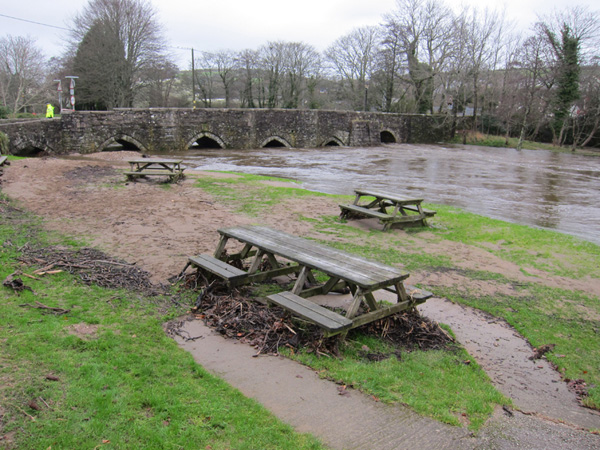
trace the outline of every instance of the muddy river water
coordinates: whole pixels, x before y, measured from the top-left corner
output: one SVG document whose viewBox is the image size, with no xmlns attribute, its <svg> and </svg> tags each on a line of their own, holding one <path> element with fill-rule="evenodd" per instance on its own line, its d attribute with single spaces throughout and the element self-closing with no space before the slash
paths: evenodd
<svg viewBox="0 0 600 450">
<path fill-rule="evenodd" d="M 353 188 L 361 186 L 396 192 L 408 197 L 424 198 L 426 202 L 456 206 L 475 213 L 512 222 L 550 229 L 569 234 L 600 244 L 600 157 L 539 150 L 535 151 L 467 146 L 442 146 L 393 144 L 378 147 L 362 148 L 329 147 L 316 149 L 267 148 L 252 150 L 192 150 L 180 155 L 188 166 L 204 170 L 235 171 L 294 179 L 305 189 L 334 194 L 352 194 Z"/>
</svg>

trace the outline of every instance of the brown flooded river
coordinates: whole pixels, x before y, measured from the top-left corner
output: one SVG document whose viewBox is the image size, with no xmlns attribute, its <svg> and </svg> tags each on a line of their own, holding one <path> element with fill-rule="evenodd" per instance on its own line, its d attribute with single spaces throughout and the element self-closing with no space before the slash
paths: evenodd
<svg viewBox="0 0 600 450">
<path fill-rule="evenodd" d="M 379 147 L 363 148 L 330 147 L 315 149 L 268 148 L 252 150 L 192 150 L 180 155 L 189 166 L 204 170 L 234 171 L 294 179 L 305 189 L 334 194 L 352 194 L 353 188 L 361 186 L 396 192 L 408 197 L 424 198 L 426 202 L 456 206 L 478 214 L 507 221 L 560 231 L 600 244 L 600 157 L 545 151 L 536 151 L 468 146 L 449 147 L 405 144 L 393 144 Z"/>
</svg>

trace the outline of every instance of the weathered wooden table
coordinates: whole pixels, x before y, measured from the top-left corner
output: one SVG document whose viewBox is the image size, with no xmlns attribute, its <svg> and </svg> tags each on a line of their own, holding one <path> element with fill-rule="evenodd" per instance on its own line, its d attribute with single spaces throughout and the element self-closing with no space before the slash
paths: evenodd
<svg viewBox="0 0 600 450">
<path fill-rule="evenodd" d="M 409 224 L 416 224 L 427 225 L 426 218 L 431 217 L 437 212 L 424 210 L 421 205 L 423 199 L 408 199 L 393 193 L 362 189 L 355 189 L 355 199 L 353 205 L 339 205 L 341 210 L 340 219 L 347 219 L 355 216 L 362 217 L 372 217 L 376 218 L 384 225 L 383 230 L 385 231 L 396 226 L 403 226 Z M 364 202 L 366 197 L 366 202 L 361 203 L 361 198 Z"/>
<path fill-rule="evenodd" d="M 2 166 L 7 160 L 7 156 L 0 155 L 0 166 Z"/>
<path fill-rule="evenodd" d="M 138 177 L 153 176 L 167 176 L 170 181 L 176 181 L 183 177 L 183 173 L 184 169 L 181 166 L 182 160 L 177 160 L 146 158 L 142 159 L 128 161 L 130 165 L 130 170 L 124 173 L 129 181 Z"/>
<path fill-rule="evenodd" d="M 268 296 L 268 301 L 279 305 L 297 315 L 322 327 L 328 335 L 334 335 L 412 307 L 423 302 L 433 294 L 410 287 L 408 294 L 402 282 L 410 275 L 403 270 L 276 230 L 261 226 L 241 226 L 218 230 L 221 236 L 215 255 L 205 255 L 190 257 L 185 269 L 190 265 L 225 280 L 232 286 L 269 279 L 283 274 L 296 273 L 297 277 L 292 290 Z M 312 296 L 325 294 L 348 287 L 353 296 L 351 304 L 343 316 L 307 300 Z M 383 306 L 375 300 L 374 292 L 381 289 L 394 293 L 398 303 L 387 306 Z M 231 254 L 226 253 L 227 242 L 232 239 L 244 245 L 241 251 Z M 233 267 L 229 262 L 250 259 L 249 269 L 245 270 Z M 361 303 L 365 304 L 369 312 L 357 316 Z M 314 272 L 322 274 L 327 281 L 318 284 Z"/>
</svg>

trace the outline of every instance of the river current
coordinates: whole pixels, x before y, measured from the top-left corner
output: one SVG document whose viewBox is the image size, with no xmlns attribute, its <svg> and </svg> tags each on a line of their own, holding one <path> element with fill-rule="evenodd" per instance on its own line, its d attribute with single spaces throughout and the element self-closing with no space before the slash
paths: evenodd
<svg viewBox="0 0 600 450">
<path fill-rule="evenodd" d="M 193 150 L 177 155 L 183 158 L 188 166 L 203 170 L 233 171 L 294 179 L 305 189 L 334 194 L 352 194 L 355 187 L 367 187 L 394 192 L 413 198 L 424 198 L 425 202 L 456 206 L 477 214 L 512 222 L 550 229 L 574 235 L 600 245 L 600 157 L 538 150 L 534 151 L 470 146 L 443 146 L 400 144 L 392 144 L 377 147 L 361 148 L 331 147 L 312 149 L 267 148 L 251 150 L 233 150 L 213 149 Z"/>
</svg>

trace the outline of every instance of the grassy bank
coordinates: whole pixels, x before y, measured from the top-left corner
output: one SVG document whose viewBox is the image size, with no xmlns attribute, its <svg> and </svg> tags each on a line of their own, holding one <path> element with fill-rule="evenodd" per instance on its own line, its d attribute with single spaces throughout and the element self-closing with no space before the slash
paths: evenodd
<svg viewBox="0 0 600 450">
<path fill-rule="evenodd" d="M 488 147 L 507 148 L 517 148 L 519 139 L 511 137 L 507 139 L 505 136 L 493 135 L 469 131 L 466 136 L 459 134 L 450 143 L 473 145 Z M 522 149 L 531 150 L 547 150 L 561 152 L 573 152 L 572 148 L 568 146 L 561 147 L 546 143 L 524 140 L 522 144 Z M 600 149 L 589 147 L 587 148 L 579 148 L 575 150 L 576 153 L 591 156 L 600 156 Z"/>
<path fill-rule="evenodd" d="M 0 448 L 55 449 L 95 448 L 144 449 L 186 448 L 239 449 L 322 449 L 314 438 L 296 433 L 255 402 L 246 398 L 221 380 L 209 374 L 163 332 L 162 323 L 171 316 L 183 312 L 163 297 L 148 297 L 132 292 L 87 286 L 67 273 L 57 273 L 33 279 L 20 275 L 30 289 L 17 293 L 6 287 L 0 287 Z M 48 237 L 41 233 L 35 218 L 15 209 L 1 196 L 0 243 L 0 281 L 19 269 L 31 274 L 34 268 L 24 267 L 16 261 L 24 245 L 47 245 Z M 47 310 L 25 307 L 37 304 L 69 310 L 67 314 L 46 314 Z M 69 246 L 74 243 L 56 236 L 52 242 Z"/>
<path fill-rule="evenodd" d="M 34 290 L 17 293 L 0 286 L 0 435 L 7 435 L 17 448 L 189 448 L 191 444 L 199 448 L 322 448 L 312 437 L 296 434 L 262 408 L 202 369 L 163 332 L 162 323 L 184 311 L 163 298 L 84 285 L 68 274 L 58 273 L 34 279 L 21 277 Z M 401 234 L 359 229 L 339 222 L 336 215 L 317 216 L 295 212 L 292 219 L 307 222 L 319 232 L 323 242 L 390 264 L 402 265 L 410 272 L 458 271 L 473 280 L 488 280 L 517 289 L 520 296 L 482 296 L 479 292 L 453 288 L 435 289 L 435 293 L 485 310 L 512 323 L 534 345 L 555 343 L 555 350 L 547 355 L 567 377 L 585 379 L 589 386 L 600 384 L 599 298 L 581 291 L 547 287 L 533 273 L 572 279 L 600 279 L 598 246 L 559 234 L 489 219 L 452 208 L 433 205 L 438 212 L 428 229 L 417 228 Z M 303 352 L 293 355 L 330 378 L 363 391 L 383 401 L 406 404 L 421 413 L 452 424 L 465 424 L 477 431 L 496 405 L 507 403 L 469 355 L 459 348 L 442 351 L 412 351 L 380 361 L 364 361 L 363 348 L 387 354 L 394 351 L 378 340 L 358 335 L 341 348 L 342 358 L 334 359 Z M 331 196 L 266 183 L 274 180 L 248 175 L 229 177 L 202 177 L 195 184 L 255 220 L 275 208 L 286 208 L 292 198 L 332 201 Z M 0 239 L 0 280 L 20 268 L 29 274 L 33 270 L 17 262 L 24 243 L 46 245 L 51 239 L 43 234 L 35 218 L 13 209 L 1 198 Z M 519 266 L 529 283 L 500 273 L 459 267 L 453 254 L 434 250 L 437 243 L 450 241 L 471 247 Z M 37 302 L 71 311 L 59 316 L 21 306 Z M 596 408 L 600 403 L 600 389 L 592 387 L 587 402 Z M 71 246 L 78 243 L 54 235 L 51 242 Z M 332 200 L 349 201 L 351 197 L 339 197 Z M 89 334 L 81 333 L 81 327 L 92 330 Z"/>
<path fill-rule="evenodd" d="M 545 277 L 558 277 L 575 280 L 600 280 L 600 247 L 572 236 L 491 219 L 454 208 L 440 205 L 430 205 L 426 207 L 439 211 L 435 218 L 429 220 L 431 227 L 410 229 L 407 235 L 396 235 L 375 230 L 363 230 L 340 223 L 336 216 L 327 216 L 316 219 L 298 216 L 298 220 L 309 220 L 323 235 L 335 236 L 337 241 L 331 242 L 324 238 L 323 242 L 389 264 L 404 266 L 409 271 L 432 272 L 454 270 L 473 280 L 489 281 L 515 289 L 518 296 L 488 295 L 466 289 L 421 286 L 453 301 L 478 308 L 504 319 L 518 330 L 533 346 L 555 344 L 554 351 L 545 355 L 567 379 L 584 379 L 589 389 L 589 396 L 583 400 L 586 405 L 600 410 L 600 302 L 598 297 L 576 289 L 554 288 L 543 283 L 534 274 Z M 235 178 L 198 180 L 198 185 L 238 207 L 239 211 L 251 214 L 256 210 L 268 215 L 268 208 L 281 207 L 285 198 L 309 195 L 301 189 L 265 187 L 260 176 L 241 175 Z M 432 250 L 440 241 L 450 241 L 477 248 L 493 257 L 515 264 L 530 281 L 517 280 L 502 273 L 464 268 L 457 265 L 457 255 Z M 353 385 L 355 378 L 340 376 L 344 369 L 328 369 L 327 375 Z M 337 200 L 347 203 L 353 198 L 341 196 Z M 419 411 L 420 400 L 416 400 L 412 406 Z M 441 412 L 421 411 L 439 417 Z M 371 388 L 365 384 L 364 389 L 371 393 Z M 252 210 L 248 210 L 248 203 L 253 203 Z M 479 419 L 471 418 L 477 424 Z M 316 362 L 309 363 L 320 367 Z"/>
</svg>

